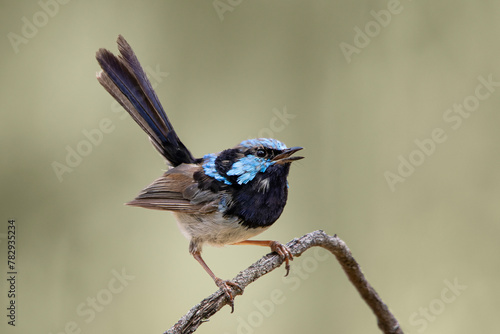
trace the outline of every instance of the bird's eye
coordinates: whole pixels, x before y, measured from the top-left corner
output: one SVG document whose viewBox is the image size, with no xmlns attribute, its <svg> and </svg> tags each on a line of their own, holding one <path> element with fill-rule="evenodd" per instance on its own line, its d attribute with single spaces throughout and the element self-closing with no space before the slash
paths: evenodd
<svg viewBox="0 0 500 334">
<path fill-rule="evenodd" d="M 266 156 L 266 154 L 265 150 L 261 149 L 258 149 L 256 152 L 257 157 L 261 157 L 261 158 Z"/>
</svg>

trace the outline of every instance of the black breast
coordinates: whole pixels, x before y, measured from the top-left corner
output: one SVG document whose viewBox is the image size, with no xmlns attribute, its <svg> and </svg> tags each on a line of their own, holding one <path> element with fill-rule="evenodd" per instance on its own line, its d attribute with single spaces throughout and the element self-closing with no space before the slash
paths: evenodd
<svg viewBox="0 0 500 334">
<path fill-rule="evenodd" d="M 258 173 L 253 180 L 246 184 L 235 187 L 229 187 L 232 196 L 232 200 L 227 209 L 224 215 L 235 215 L 242 219 L 242 225 L 251 228 L 264 227 L 272 225 L 280 216 L 286 204 L 288 192 L 287 177 L 290 165 L 287 164 L 283 165 L 274 165 L 268 168 L 265 173 Z"/>
</svg>

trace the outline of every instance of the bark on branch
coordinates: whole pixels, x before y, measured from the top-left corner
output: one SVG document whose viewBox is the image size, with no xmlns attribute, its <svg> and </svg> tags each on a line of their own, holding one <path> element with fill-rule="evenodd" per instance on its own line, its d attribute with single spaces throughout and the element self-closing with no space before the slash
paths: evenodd
<svg viewBox="0 0 500 334">
<path fill-rule="evenodd" d="M 298 257 L 309 248 L 316 246 L 322 247 L 334 254 L 347 276 L 367 304 L 372 310 L 377 318 L 378 326 L 383 333 L 398 334 L 402 334 L 403 332 L 398 322 L 374 289 L 368 282 L 363 274 L 359 265 L 355 260 L 346 244 L 339 238 L 335 235 L 331 236 L 320 230 L 306 234 L 299 238 L 294 239 L 287 244 L 294 257 Z M 206 321 L 223 307 L 228 302 L 221 289 L 209 296 L 196 305 L 164 334 L 185 333 L 193 333 L 202 323 Z M 233 280 L 243 289 L 255 280 L 280 266 L 284 261 L 275 253 L 269 253 L 246 269 L 240 272 Z M 233 295 L 242 294 L 242 291 L 233 288 Z"/>
</svg>

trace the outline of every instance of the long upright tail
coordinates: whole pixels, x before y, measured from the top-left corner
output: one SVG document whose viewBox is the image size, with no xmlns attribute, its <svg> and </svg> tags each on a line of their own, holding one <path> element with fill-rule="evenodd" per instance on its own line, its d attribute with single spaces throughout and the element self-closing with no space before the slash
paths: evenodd
<svg viewBox="0 0 500 334">
<path fill-rule="evenodd" d="M 167 160 L 174 167 L 184 163 L 191 163 L 195 161 L 192 155 L 178 137 L 164 111 L 152 86 L 131 47 L 120 34 L 117 41 L 120 53 L 118 57 L 106 49 L 100 49 L 96 54 L 96 58 L 103 70 L 97 74 L 97 79 L 106 90 L 118 101 L 137 123 L 149 136 L 154 146 Z"/>
</svg>

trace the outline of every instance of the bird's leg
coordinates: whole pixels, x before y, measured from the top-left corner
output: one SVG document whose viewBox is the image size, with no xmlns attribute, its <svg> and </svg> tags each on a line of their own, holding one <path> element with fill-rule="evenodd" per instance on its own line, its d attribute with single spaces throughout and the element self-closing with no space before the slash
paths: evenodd
<svg viewBox="0 0 500 334">
<path fill-rule="evenodd" d="M 290 268 L 289 260 L 293 260 L 293 256 L 291 252 L 288 247 L 282 244 L 277 241 L 265 240 L 245 240 L 232 244 L 235 245 L 249 245 L 266 246 L 271 248 L 271 251 L 278 253 L 285 262 L 285 266 L 286 272 L 285 276 L 288 276 Z"/>
<path fill-rule="evenodd" d="M 222 290 L 228 299 L 231 307 L 231 313 L 235 312 L 234 311 L 234 299 L 232 293 L 231 287 L 235 287 L 242 291 L 242 288 L 238 284 L 228 280 L 223 280 L 217 277 L 208 266 L 202 258 L 200 253 L 201 252 L 197 251 L 192 253 L 193 257 L 196 259 L 205 270 L 212 278 L 217 286 Z"/>
</svg>

